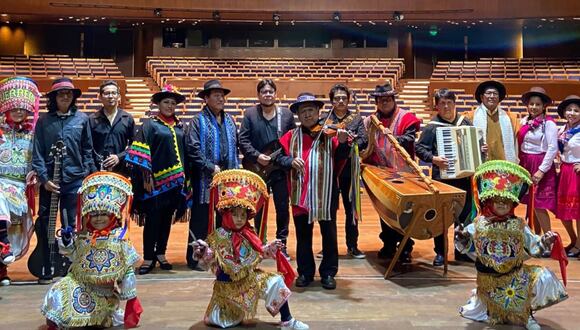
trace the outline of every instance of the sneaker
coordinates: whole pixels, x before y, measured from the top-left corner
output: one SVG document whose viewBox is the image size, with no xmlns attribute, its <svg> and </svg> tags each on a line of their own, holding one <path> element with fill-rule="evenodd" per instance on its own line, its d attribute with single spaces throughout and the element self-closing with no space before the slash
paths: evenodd
<svg viewBox="0 0 580 330">
<path fill-rule="evenodd" d="M 293 318 L 288 321 L 284 322 L 281 323 L 281 329 L 284 330 L 306 330 L 310 329 L 308 325 L 294 318 Z"/>
<path fill-rule="evenodd" d="M 355 259 L 365 259 L 366 257 L 366 255 L 361 251 L 357 248 L 356 247 L 354 248 L 349 248 L 347 251 L 347 255 Z"/>
<path fill-rule="evenodd" d="M 323 251 L 321 250 L 315 255 L 316 257 L 317 258 L 322 259 L 323 257 Z"/>
<path fill-rule="evenodd" d="M 443 266 L 444 264 L 444 256 L 440 254 L 436 254 L 436 255 L 433 261 L 433 266 Z"/>
<path fill-rule="evenodd" d="M 285 247 L 284 246 L 281 250 L 282 255 L 286 258 L 287 261 L 290 261 L 291 259 L 288 253 L 287 252 L 287 248 Z"/>
<path fill-rule="evenodd" d="M 526 329 L 529 330 L 541 330 L 541 327 L 537 321 L 531 316 L 530 316 L 526 325 Z"/>
<path fill-rule="evenodd" d="M 11 283 L 11 279 L 7 276 L 3 277 L 0 281 L 0 286 L 9 286 Z"/>
<path fill-rule="evenodd" d="M 15 258 L 12 252 L 10 250 L 8 253 L 4 254 L 2 254 L 2 263 L 6 265 L 8 265 L 14 262 L 15 260 Z"/>
</svg>

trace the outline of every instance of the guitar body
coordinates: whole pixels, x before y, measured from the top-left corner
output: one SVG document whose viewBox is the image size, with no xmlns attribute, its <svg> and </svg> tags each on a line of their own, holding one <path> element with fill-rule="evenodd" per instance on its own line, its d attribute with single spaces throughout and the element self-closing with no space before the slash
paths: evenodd
<svg viewBox="0 0 580 330">
<path fill-rule="evenodd" d="M 248 158 L 243 158 L 242 163 L 242 167 L 247 170 L 251 171 L 257 174 L 266 181 L 271 173 L 276 170 L 280 169 L 280 167 L 276 165 L 271 161 L 267 166 L 263 166 L 257 162 L 251 162 Z M 282 150 L 279 145 L 278 140 L 274 140 L 265 146 L 260 152 L 273 158 L 279 154 Z"/>
<path fill-rule="evenodd" d="M 32 275 L 38 278 L 43 278 L 61 276 L 65 276 L 67 273 L 71 262 L 67 258 L 58 253 L 58 244 L 55 238 L 53 242 L 56 253 L 53 253 L 52 257 L 53 265 L 49 266 L 48 257 L 50 253 L 48 246 L 48 241 L 46 235 L 46 228 L 42 228 L 43 224 L 39 218 L 35 224 L 35 232 L 37 239 L 37 243 L 27 262 L 28 269 Z"/>
</svg>

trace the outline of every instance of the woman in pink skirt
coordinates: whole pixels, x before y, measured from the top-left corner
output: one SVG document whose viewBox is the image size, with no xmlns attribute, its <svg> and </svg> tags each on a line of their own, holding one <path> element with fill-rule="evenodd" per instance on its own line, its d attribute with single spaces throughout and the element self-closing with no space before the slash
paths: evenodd
<svg viewBox="0 0 580 330">
<path fill-rule="evenodd" d="M 576 257 L 580 256 L 580 240 L 578 240 L 580 213 L 580 97 L 575 95 L 570 95 L 558 105 L 558 114 L 563 118 L 567 120 L 567 124 L 560 130 L 558 142 L 561 154 L 560 181 L 558 192 L 557 207 L 556 215 L 561 220 L 569 235 L 572 243 L 568 253 L 568 257 Z M 576 231 L 574 231 L 573 220 L 576 220 Z"/>
<path fill-rule="evenodd" d="M 533 87 L 522 95 L 522 102 L 527 106 L 528 114 L 522 121 L 522 125 L 517 135 L 519 146 L 520 165 L 530 172 L 534 186 L 534 200 L 535 214 L 540 228 L 535 228 L 538 234 L 540 229 L 545 233 L 551 230 L 550 218 L 547 210 L 555 213 L 556 209 L 557 178 L 554 164 L 554 160 L 558 152 L 558 129 L 553 119 L 546 115 L 546 107 L 553 102 L 542 87 Z M 522 203 L 530 204 L 530 192 L 522 198 Z"/>
</svg>

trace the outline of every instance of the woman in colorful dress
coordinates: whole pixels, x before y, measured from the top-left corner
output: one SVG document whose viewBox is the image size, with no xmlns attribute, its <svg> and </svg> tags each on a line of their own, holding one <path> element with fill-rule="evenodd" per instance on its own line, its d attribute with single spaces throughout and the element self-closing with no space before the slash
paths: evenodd
<svg viewBox="0 0 580 330">
<path fill-rule="evenodd" d="M 38 117 L 38 109 L 40 94 L 34 81 L 25 77 L 12 77 L 0 81 L 0 114 L 4 115 L 3 121 L 0 127 L 1 131 L 0 146 L 0 279 L 2 286 L 10 284 L 6 266 L 25 255 L 28 249 L 33 227 L 32 215 L 34 211 L 35 199 L 34 185 L 36 181 L 35 173 L 31 168 L 34 126 Z M 33 115 L 32 122 L 28 117 L 29 113 Z"/>
<path fill-rule="evenodd" d="M 568 122 L 560 131 L 558 142 L 561 154 L 560 179 L 560 183 L 558 187 L 557 206 L 556 216 L 561 220 L 571 239 L 570 248 L 568 254 L 569 257 L 580 257 L 580 240 L 577 238 L 580 231 L 580 136 L 580 97 L 575 95 L 570 95 L 558 105 L 558 114 Z M 576 220 L 576 232 L 574 229 L 574 220 Z"/>
<path fill-rule="evenodd" d="M 521 127 L 517 134 L 520 165 L 526 169 L 532 176 L 533 186 L 523 198 L 522 203 L 528 204 L 528 208 L 534 206 L 534 212 L 540 228 L 535 228 L 535 233 L 547 232 L 551 230 L 550 217 L 548 211 L 555 212 L 556 208 L 557 177 L 555 169 L 554 160 L 558 153 L 558 129 L 554 120 L 546 114 L 546 108 L 553 102 L 542 87 L 533 87 L 521 96 L 522 101 L 527 107 L 528 115 L 522 119 Z M 531 194 L 535 195 L 533 203 L 530 199 Z M 546 251 L 547 257 L 550 251 Z"/>
<path fill-rule="evenodd" d="M 474 259 L 477 272 L 477 288 L 472 291 L 472 295 L 467 304 L 460 308 L 460 315 L 471 320 L 487 322 L 491 324 L 507 323 L 525 326 L 529 330 L 542 329 L 531 313 L 562 301 L 568 297 L 565 288 L 552 271 L 545 267 L 525 264 L 525 260 L 532 256 L 539 257 L 545 250 L 551 250 L 556 234 L 550 231 L 541 236 L 534 234 L 524 220 L 515 216 L 514 209 L 532 181 L 530 175 L 523 167 L 504 160 L 493 160 L 485 163 L 478 168 L 475 175 L 481 212 L 474 222 L 463 229 L 456 229 L 456 248 Z"/>
<path fill-rule="evenodd" d="M 136 280 L 133 267 L 139 261 L 139 256 L 129 240 L 129 217 L 132 198 L 132 189 L 130 181 L 121 175 L 110 172 L 96 172 L 84 180 L 78 194 L 80 208 L 77 215 L 77 236 L 73 238 L 72 227 L 62 228 L 59 243 L 59 251 L 72 261 L 69 273 L 51 287 L 45 296 L 41 311 L 46 318 L 49 330 L 75 327 L 110 327 L 124 324 L 126 329 L 137 326 L 142 309 L 136 293 Z M 127 300 L 125 311 L 120 306 L 120 300 Z"/>
<path fill-rule="evenodd" d="M 134 212 L 138 214 L 139 224 L 144 226 L 143 236 L 144 254 L 144 260 L 138 271 L 141 276 L 153 270 L 158 261 L 162 270 L 171 270 L 172 266 L 167 260 L 165 254 L 173 220 L 185 220 L 186 200 L 186 179 L 184 169 L 184 128 L 182 123 L 175 114 L 176 106 L 185 101 L 185 97 L 174 89 L 171 85 L 166 85 L 164 89 L 152 96 L 152 103 L 156 104 L 159 109 L 158 114 L 144 120 L 142 125 L 138 128 L 134 141 L 127 153 L 126 160 L 128 166 L 132 167 L 132 174 L 136 199 Z"/>
</svg>

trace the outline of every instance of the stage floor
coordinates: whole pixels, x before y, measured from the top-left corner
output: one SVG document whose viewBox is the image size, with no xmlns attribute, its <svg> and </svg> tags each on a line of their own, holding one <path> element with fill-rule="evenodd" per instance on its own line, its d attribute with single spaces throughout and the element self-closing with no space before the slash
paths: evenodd
<svg viewBox="0 0 580 330">
<path fill-rule="evenodd" d="M 432 240 L 416 241 L 411 265 L 395 268 L 395 276 L 388 280 L 382 279 L 388 262 L 377 259 L 376 254 L 381 245 L 378 238 L 379 228 L 378 218 L 367 197 L 363 194 L 363 221 L 360 227 L 359 248 L 367 253 L 367 259 L 355 260 L 347 257 L 344 236 L 344 214 L 339 210 L 338 224 L 340 260 L 336 291 L 324 290 L 317 281 L 307 288 L 293 288 L 290 305 L 293 316 L 307 323 L 314 329 L 491 329 L 486 324 L 473 322 L 459 317 L 458 308 L 467 301 L 471 289 L 475 288 L 475 271 L 473 264 L 450 262 L 448 275 L 444 276 L 442 267 L 433 267 L 431 263 L 434 256 Z M 213 278 L 209 272 L 190 271 L 185 264 L 185 252 L 188 231 L 187 224 L 180 223 L 173 226 L 168 251 L 168 260 L 174 264 L 174 271 L 164 271 L 157 269 L 145 276 L 138 276 L 138 294 L 144 309 L 139 329 L 207 329 L 202 320 L 204 313 L 211 296 Z M 44 319 L 38 310 L 48 286 L 38 285 L 26 269 L 26 257 L 11 265 L 8 269 L 14 285 L 0 288 L 0 329 L 44 329 Z M 580 303 L 576 297 L 580 294 L 580 261 L 571 260 L 568 269 L 568 291 L 570 298 L 562 303 L 537 313 L 536 317 L 544 329 L 580 329 L 578 312 Z M 238 328 L 261 329 L 277 329 L 279 318 L 272 318 L 260 303 L 257 317 Z M 142 229 L 134 225 L 131 229 L 131 237 L 138 252 L 142 251 Z M 560 277 L 557 261 L 545 259 L 532 259 L 529 263 L 547 265 Z M 292 258 L 295 250 L 294 227 L 291 223 L 288 247 Z M 566 246 L 568 238 L 560 222 L 553 219 L 553 229 L 562 233 Z M 318 230 L 315 228 L 314 251 L 318 251 L 321 246 Z M 276 264 L 271 260 L 266 260 L 263 268 L 273 270 Z M 274 236 L 275 222 L 270 221 L 269 238 Z M 510 326 L 497 326 L 492 329 L 518 329 Z M 270 219 L 274 219 L 274 206 L 270 205 Z M 517 214 L 523 214 L 524 208 L 519 206 Z M 451 230 L 448 237 L 452 240 Z"/>
</svg>

